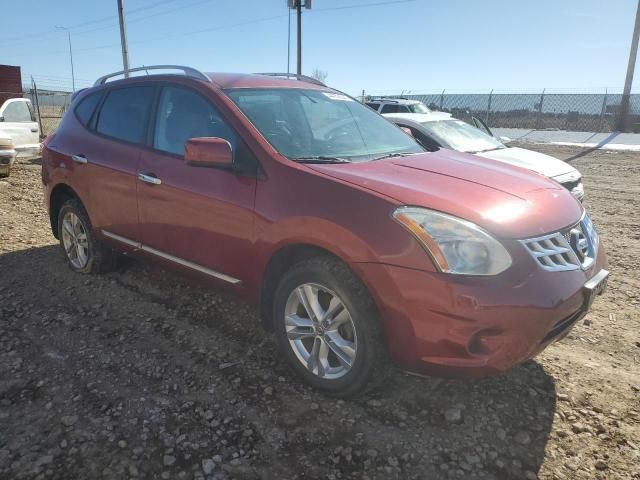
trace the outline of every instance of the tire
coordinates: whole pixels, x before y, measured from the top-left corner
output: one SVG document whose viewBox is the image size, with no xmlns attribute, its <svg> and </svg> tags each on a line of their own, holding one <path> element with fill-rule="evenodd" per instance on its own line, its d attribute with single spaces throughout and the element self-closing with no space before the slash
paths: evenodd
<svg viewBox="0 0 640 480">
<path fill-rule="evenodd" d="M 11 166 L 9 163 L 8 167 L 5 172 L 0 172 L 0 178 L 6 178 L 10 176 L 11 170 Z"/>
<path fill-rule="evenodd" d="M 79 273 L 105 273 L 114 269 L 117 265 L 118 254 L 97 240 L 87 213 L 81 202 L 76 199 L 69 199 L 64 203 L 59 212 L 58 219 L 58 235 L 63 254 L 70 269 Z"/>
<path fill-rule="evenodd" d="M 295 265 L 282 277 L 276 290 L 274 301 L 274 331 L 280 348 L 292 367 L 304 381 L 327 394 L 342 397 L 354 395 L 363 389 L 381 383 L 390 369 L 383 330 L 376 307 L 367 289 L 346 265 L 333 257 L 325 256 L 306 260 Z M 310 316 L 302 298 L 311 299 L 317 308 Z M 328 315 L 324 320 L 318 317 L 330 311 L 337 311 L 336 316 Z M 333 322 L 326 320 L 333 318 Z"/>
</svg>

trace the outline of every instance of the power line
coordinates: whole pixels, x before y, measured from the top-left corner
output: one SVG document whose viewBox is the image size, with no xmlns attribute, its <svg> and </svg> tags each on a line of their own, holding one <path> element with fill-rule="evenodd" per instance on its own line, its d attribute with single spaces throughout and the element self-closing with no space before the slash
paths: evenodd
<svg viewBox="0 0 640 480">
<path fill-rule="evenodd" d="M 247 21 L 224 25 L 198 30 L 163 36 L 140 40 L 133 42 L 128 42 L 131 44 L 137 44 L 153 42 L 168 39 L 188 36 L 215 31 L 223 30 L 241 26 L 249 25 L 283 18 L 287 16 L 287 14 L 277 15 L 278 16 L 265 17 Z M 99 46 L 75 50 L 77 51 L 88 51 L 108 48 L 119 47 L 121 44 L 110 44 Z"/>
<path fill-rule="evenodd" d="M 188 36 L 231 28 L 239 26 L 243 26 L 287 17 L 289 13 L 285 14 L 267 17 L 215 27 L 169 35 L 136 41 L 129 44 L 136 44 L 152 42 L 161 40 Z M 328 11 L 348 9 L 373 7 L 392 4 L 415 2 L 416 0 L 393 0 L 380 2 L 359 4 L 337 7 L 333 7 L 314 10 L 317 11 Z M 109 44 L 100 46 L 77 49 L 77 51 L 88 51 L 116 47 L 120 44 Z"/>
<path fill-rule="evenodd" d="M 387 5 L 395 4 L 408 3 L 414 2 L 418 0 L 388 0 L 390 1 L 385 1 L 370 3 L 364 3 L 360 4 L 348 5 L 337 7 L 329 7 L 314 9 L 315 12 L 328 11 L 332 11 L 350 9 L 359 8 L 363 8 Z"/>
<path fill-rule="evenodd" d="M 286 17 L 289 14 L 283 14 L 261 18 L 203 29 L 140 40 L 133 42 L 129 42 L 129 44 L 139 44 L 159 41 L 168 39 L 184 37 L 249 25 L 279 19 Z M 321 12 L 374 7 L 393 4 L 408 3 L 417 1 L 419 0 L 389 0 L 379 2 L 355 4 L 336 7 L 330 7 L 313 10 L 316 12 Z M 149 18 L 179 10 L 211 1 L 212 0 L 200 0 L 185 6 L 129 20 L 128 23 Z M 118 43 L 102 45 L 78 49 L 74 49 L 75 52 L 91 51 L 118 47 L 122 46 Z M 77 32 L 75 34 L 83 34 L 108 28 L 118 27 L 118 24 Z M 37 52 L 22 54 L 19 56 L 29 56 L 48 55 L 54 52 L 50 51 L 48 52 Z M 157 2 L 145 8 L 152 8 L 162 3 L 168 3 L 176 0 L 166 0 L 163 2 Z M 55 53 L 67 53 L 61 50 Z M 135 10 L 140 11 L 140 8 Z"/>
<path fill-rule="evenodd" d="M 38 41 L 59 36 L 59 34 L 53 35 L 54 30 L 49 30 L 35 33 L 2 39 L 0 39 L 0 43 L 4 46 L 14 46 L 18 44 L 27 43 Z M 71 30 L 85 26 L 103 22 L 109 20 L 113 21 L 115 15 L 110 15 L 72 25 L 68 27 Z M 127 13 L 132 14 L 150 9 L 169 3 L 174 2 L 178 0 L 163 0 L 133 9 Z M 30 40 L 26 42 L 20 42 L 21 39 L 30 38 L 35 37 L 46 37 L 35 40 Z M 102 27 L 95 30 L 103 29 L 105 27 Z M 186 7 L 180 7 L 181 9 Z"/>
</svg>

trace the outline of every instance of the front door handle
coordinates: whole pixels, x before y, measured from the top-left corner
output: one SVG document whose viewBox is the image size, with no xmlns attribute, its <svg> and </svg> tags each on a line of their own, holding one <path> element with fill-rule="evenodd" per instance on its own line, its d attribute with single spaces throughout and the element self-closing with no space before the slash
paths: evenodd
<svg viewBox="0 0 640 480">
<path fill-rule="evenodd" d="M 138 179 L 146 183 L 154 185 L 159 185 L 162 183 L 160 179 L 155 176 L 151 174 L 138 173 Z"/>
<path fill-rule="evenodd" d="M 31 128 L 30 131 L 34 133 L 37 133 L 38 132 L 38 128 Z"/>
<path fill-rule="evenodd" d="M 88 163 L 88 159 L 83 155 L 79 154 L 81 155 L 72 155 L 72 157 L 71 157 L 74 162 L 80 164 L 86 164 Z"/>
</svg>

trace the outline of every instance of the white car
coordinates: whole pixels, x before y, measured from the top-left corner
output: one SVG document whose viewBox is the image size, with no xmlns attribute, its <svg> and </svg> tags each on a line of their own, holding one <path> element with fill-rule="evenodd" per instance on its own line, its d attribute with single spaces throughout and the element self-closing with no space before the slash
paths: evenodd
<svg viewBox="0 0 640 480">
<path fill-rule="evenodd" d="M 453 118 L 450 114 L 441 112 L 432 112 L 424 114 L 411 113 L 397 114 L 384 114 L 385 118 L 405 129 L 409 129 L 414 138 L 427 149 L 445 148 L 474 154 L 529 169 L 553 179 L 560 183 L 572 193 L 581 202 L 585 194 L 580 172 L 567 163 L 548 155 L 517 147 L 508 147 L 499 139 L 493 136 L 490 130 L 481 120 L 474 118 L 477 128 L 463 121 Z"/>
<path fill-rule="evenodd" d="M 5 101 L 0 108 L 0 138 L 3 139 L 3 145 L 6 146 L 11 144 L 15 150 L 13 157 L 8 166 L 0 170 L 1 175 L 6 169 L 5 175 L 8 175 L 11 166 L 14 162 L 16 154 L 33 155 L 37 155 L 40 150 L 40 130 L 33 111 L 30 100 L 22 98 L 13 98 Z M 7 159 L 9 154 L 5 152 L 4 158 Z M 3 151 L 9 151 L 5 147 Z"/>
<path fill-rule="evenodd" d="M 399 98 L 398 99 L 388 98 L 380 98 L 382 99 L 372 98 L 366 101 L 366 105 L 378 112 L 382 114 L 403 113 L 428 113 L 432 111 L 423 103 L 419 101 Z"/>
</svg>

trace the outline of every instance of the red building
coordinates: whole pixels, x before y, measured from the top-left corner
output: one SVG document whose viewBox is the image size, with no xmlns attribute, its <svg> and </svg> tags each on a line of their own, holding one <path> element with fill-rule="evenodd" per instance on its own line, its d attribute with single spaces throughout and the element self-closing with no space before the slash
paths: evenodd
<svg viewBox="0 0 640 480">
<path fill-rule="evenodd" d="M 22 97 L 23 95 L 21 77 L 21 71 L 19 66 L 0 65 L 0 105 L 2 105 L 6 99 L 11 98 Z"/>
</svg>

